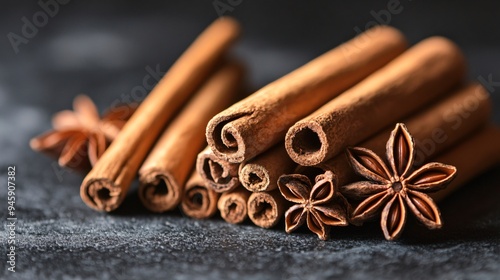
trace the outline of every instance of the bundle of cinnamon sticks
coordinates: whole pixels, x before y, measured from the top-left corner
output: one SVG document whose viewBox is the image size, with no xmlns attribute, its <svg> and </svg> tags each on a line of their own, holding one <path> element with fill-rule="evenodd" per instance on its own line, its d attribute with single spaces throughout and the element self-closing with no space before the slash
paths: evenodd
<svg viewBox="0 0 500 280">
<path fill-rule="evenodd" d="M 228 55 L 230 47 L 239 34 L 239 26 L 232 18 L 221 18 L 208 27 L 181 56 L 135 112 L 94 165 L 83 181 L 80 194 L 85 203 L 96 210 L 111 211 L 120 206 L 134 178 L 138 175 L 140 183 L 138 194 L 145 207 L 154 212 L 166 212 L 179 206 L 186 215 L 200 219 L 211 217 L 218 212 L 228 223 L 240 223 L 248 219 L 262 228 L 272 228 L 284 219 L 287 232 L 291 232 L 304 223 L 322 239 L 327 239 L 330 227 L 361 223 L 363 217 L 375 218 L 380 204 L 389 203 L 382 213 L 382 226 L 387 239 L 398 238 L 406 220 L 405 206 L 395 208 L 396 202 L 409 198 L 408 209 L 415 210 L 418 219 L 431 228 L 438 227 L 439 213 L 427 207 L 430 197 L 408 191 L 403 195 L 400 191 L 424 184 L 423 191 L 430 189 L 430 180 L 445 189 L 432 195 L 433 200 L 439 201 L 459 187 L 500 162 L 500 130 L 490 122 L 491 102 L 487 92 L 481 85 L 465 81 L 466 63 L 460 48 L 444 37 L 431 37 L 409 48 L 403 34 L 394 28 L 383 26 L 375 27 L 335 48 L 237 102 L 243 90 L 244 71 L 240 63 Z M 391 185 L 389 193 L 399 199 L 374 198 L 372 206 L 356 200 L 362 191 L 376 193 L 374 182 L 383 179 Z M 443 162 L 438 169 L 419 170 L 429 161 Z M 457 173 L 445 170 L 448 165 L 453 165 Z M 441 171 L 450 178 L 439 181 Z M 377 158 L 385 152 L 388 156 L 387 161 Z M 369 174 L 367 183 L 363 183 L 362 174 Z M 394 175 L 390 174 L 385 164 L 394 168 Z M 356 215 L 362 210 L 368 211 L 365 216 Z M 407 175 L 414 171 L 418 179 Z"/>
</svg>

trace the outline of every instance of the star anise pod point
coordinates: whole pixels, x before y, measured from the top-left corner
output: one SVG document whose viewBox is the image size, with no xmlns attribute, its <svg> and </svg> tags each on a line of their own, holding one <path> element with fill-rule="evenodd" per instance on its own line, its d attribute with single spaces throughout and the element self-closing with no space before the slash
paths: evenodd
<svg viewBox="0 0 500 280">
<path fill-rule="evenodd" d="M 386 146 L 386 154 L 388 165 L 371 150 L 357 147 L 347 149 L 347 156 L 355 172 L 368 180 L 357 182 L 341 187 L 340 192 L 347 197 L 355 199 L 363 199 L 350 215 L 350 222 L 358 225 L 365 221 L 374 217 L 381 211 L 381 226 L 386 239 L 393 240 L 400 236 L 406 222 L 406 206 L 420 222 L 430 229 L 440 228 L 442 224 L 439 210 L 433 200 L 424 193 L 436 192 L 446 187 L 456 175 L 456 168 L 449 165 L 434 162 L 426 164 L 414 170 L 415 142 L 404 124 L 398 123 L 392 132 Z"/>
<path fill-rule="evenodd" d="M 319 238 L 323 240 L 328 239 L 331 226 L 344 226 L 348 225 L 345 207 L 336 201 L 338 195 L 336 191 L 336 177 L 332 172 L 328 171 L 324 174 L 318 175 L 315 180 L 314 186 L 307 176 L 299 174 L 284 175 L 279 178 L 278 183 L 280 191 L 285 198 L 295 204 L 286 211 L 285 216 L 285 229 L 287 233 L 290 233 L 305 223 L 312 232 L 316 233 Z"/>
<path fill-rule="evenodd" d="M 78 169 L 86 169 L 89 163 L 94 165 L 118 133 L 127 120 L 135 110 L 136 105 L 119 106 L 108 112 L 101 118 L 96 107 L 89 97 L 84 95 L 80 95 L 75 98 L 73 103 L 74 111 L 66 110 L 57 113 L 52 117 L 53 130 L 34 138 L 30 141 L 30 145 L 33 150 L 46 152 L 58 156 L 58 165 Z"/>
</svg>

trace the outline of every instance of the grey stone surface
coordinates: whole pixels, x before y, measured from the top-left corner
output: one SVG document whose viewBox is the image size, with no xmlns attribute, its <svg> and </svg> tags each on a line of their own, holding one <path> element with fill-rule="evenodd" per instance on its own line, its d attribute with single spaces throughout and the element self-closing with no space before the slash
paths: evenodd
<svg viewBox="0 0 500 280">
<path fill-rule="evenodd" d="M 148 66 L 165 71 L 199 31 L 217 15 L 211 2 L 170 1 L 166 3 L 145 2 L 140 5 L 115 1 L 108 3 L 73 1 L 59 9 L 27 44 L 19 45 L 19 53 L 15 54 L 6 36 L 10 32 L 21 33 L 23 16 L 29 19 L 42 8 L 35 2 L 26 6 L 17 2 L 6 2 L 0 13 L 0 196 L 0 220 L 7 226 L 7 166 L 17 166 L 16 181 L 16 274 L 8 272 L 6 263 L 7 229 L 3 226 L 0 233 L 1 261 L 0 279 L 13 279 L 314 279 L 344 278 L 349 279 L 500 279 L 500 208 L 499 167 L 487 172 L 444 201 L 440 205 L 445 225 L 441 231 L 427 231 L 411 217 L 402 238 L 395 242 L 385 241 L 377 222 L 362 227 L 336 228 L 332 230 L 333 240 L 321 241 L 305 230 L 289 235 L 283 231 L 283 224 L 272 230 L 259 229 L 249 223 L 236 226 L 227 224 L 219 218 L 203 221 L 187 219 L 179 211 L 160 215 L 148 213 L 140 204 L 133 188 L 120 210 L 110 214 L 94 212 L 81 203 L 79 191 L 82 175 L 61 169 L 50 159 L 31 151 L 27 145 L 30 138 L 50 128 L 50 116 L 57 111 L 69 108 L 75 95 L 83 92 L 89 94 L 102 109 L 118 98 L 130 96 L 134 87 L 141 86 Z M 374 19 L 370 12 L 384 9 L 389 1 L 346 3 L 289 1 L 244 1 L 230 13 L 242 21 L 246 34 L 236 51 L 249 66 L 249 83 L 254 87 L 262 86 L 355 34 L 353 27 L 362 26 Z M 500 7 L 495 1 L 434 3 L 400 1 L 404 8 L 400 14 L 392 15 L 390 24 L 402 29 L 413 42 L 435 34 L 448 35 L 463 48 L 469 60 L 471 81 L 491 75 L 493 81 L 500 80 L 499 61 L 500 32 L 495 23 Z M 490 91 L 494 102 L 494 121 L 500 123 L 500 87 L 497 83 Z"/>
</svg>

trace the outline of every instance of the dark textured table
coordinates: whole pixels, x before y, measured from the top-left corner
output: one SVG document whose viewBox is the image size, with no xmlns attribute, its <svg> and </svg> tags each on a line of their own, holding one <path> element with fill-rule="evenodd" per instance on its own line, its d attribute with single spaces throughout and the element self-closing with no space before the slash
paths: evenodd
<svg viewBox="0 0 500 280">
<path fill-rule="evenodd" d="M 53 0 L 46 10 L 34 1 L 27 6 L 14 1 L 2 3 L 0 15 L 0 182 L 0 218 L 5 222 L 0 235 L 2 268 L 0 279 L 116 279 L 149 279 L 235 278 L 248 279 L 329 279 L 337 277 L 350 279 L 399 278 L 424 279 L 500 279 L 500 168 L 489 171 L 455 193 L 440 204 L 445 227 L 440 231 L 427 231 L 411 217 L 402 238 L 395 242 L 385 241 L 377 222 L 362 227 L 333 228 L 333 239 L 325 242 L 305 230 L 289 235 L 283 231 L 283 223 L 273 230 L 260 229 L 250 224 L 230 225 L 217 218 L 205 221 L 187 219 L 179 211 L 160 215 L 149 213 L 141 206 L 133 189 L 119 210 L 110 214 L 98 213 L 86 207 L 78 196 L 82 175 L 59 168 L 52 160 L 31 151 L 27 145 L 30 138 L 50 128 L 50 118 L 53 113 L 70 107 L 73 97 L 82 92 L 91 96 L 102 110 L 115 100 L 131 98 L 134 89 L 141 88 L 143 78 L 156 68 L 164 72 L 200 31 L 218 15 L 213 1 L 143 2 L 139 5 L 116 1 L 106 4 L 95 1 L 61 1 L 56 7 Z M 435 34 L 448 36 L 462 47 L 469 60 L 469 78 L 487 83 L 494 102 L 494 121 L 500 124 L 500 54 L 499 5 L 497 1 L 442 2 L 437 4 L 401 0 L 394 13 L 388 13 L 388 5 L 395 1 L 371 1 L 351 3 L 327 1 L 311 3 L 304 1 L 218 1 L 231 4 L 225 13 L 235 16 L 242 22 L 245 34 L 235 51 L 249 66 L 249 83 L 256 88 L 277 78 L 354 35 L 372 21 L 378 20 L 400 28 L 412 43 Z M 16 273 L 7 271 L 7 167 L 16 165 Z M 32 30 L 22 26 L 35 21 L 38 27 Z"/>
</svg>

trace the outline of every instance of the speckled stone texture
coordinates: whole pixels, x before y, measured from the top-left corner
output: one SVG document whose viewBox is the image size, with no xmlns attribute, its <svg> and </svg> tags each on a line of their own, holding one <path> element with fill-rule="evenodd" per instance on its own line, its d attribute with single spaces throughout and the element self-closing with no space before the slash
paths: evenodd
<svg viewBox="0 0 500 280">
<path fill-rule="evenodd" d="M 168 1 L 134 4 L 117 1 L 107 4 L 96 1 L 69 1 L 26 43 L 19 45 L 19 53 L 15 54 L 7 36 L 10 31 L 20 35 L 24 17 L 30 20 L 42 8 L 34 1 L 29 5 L 12 1 L 3 3 L 0 12 L 0 196 L 0 217 L 4 225 L 0 233 L 1 261 L 0 278 L 7 279 L 328 279 L 336 278 L 353 279 L 500 279 L 500 167 L 488 172 L 440 204 L 445 226 L 442 230 L 428 231 L 410 217 L 402 238 L 395 242 L 385 241 L 377 222 L 362 227 L 336 228 L 332 230 L 333 239 L 325 242 L 305 230 L 289 235 L 284 232 L 282 223 L 272 230 L 260 229 L 250 224 L 230 225 L 217 218 L 206 221 L 187 219 L 179 211 L 160 215 L 149 213 L 141 206 L 136 193 L 136 184 L 120 209 L 112 214 L 98 213 L 86 207 L 79 197 L 79 187 L 83 176 L 60 168 L 50 159 L 28 149 L 28 139 L 50 128 L 50 116 L 60 110 L 70 108 L 72 99 L 79 93 L 88 93 L 102 110 L 117 99 L 143 98 L 143 77 L 158 69 L 163 73 L 192 40 L 217 14 L 211 1 Z M 345 2 L 319 1 L 314 3 L 303 1 L 244 1 L 228 13 L 241 20 L 246 35 L 235 50 L 249 66 L 249 83 L 254 89 L 264 85 L 356 34 L 355 26 L 361 29 L 375 17 L 371 14 L 387 8 L 388 1 Z M 492 81 L 489 89 L 495 104 L 495 121 L 500 124 L 500 73 L 498 69 L 500 37 L 498 26 L 499 5 L 497 1 L 430 2 L 400 0 L 402 11 L 392 14 L 389 23 L 401 29 L 413 43 L 432 35 L 446 35 L 462 47 L 469 61 L 469 79 Z M 11 165 L 17 165 L 16 207 L 17 223 L 16 274 L 7 271 L 6 259 L 7 239 L 7 168 Z"/>
</svg>

